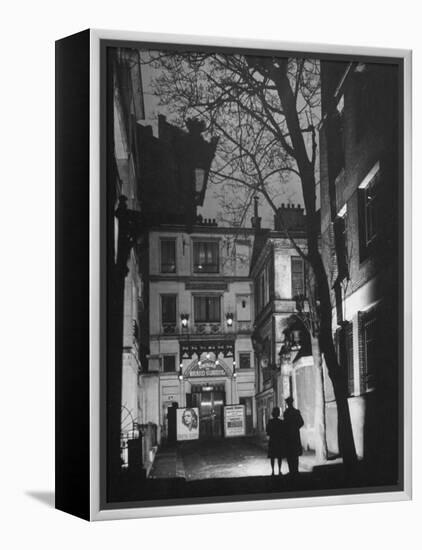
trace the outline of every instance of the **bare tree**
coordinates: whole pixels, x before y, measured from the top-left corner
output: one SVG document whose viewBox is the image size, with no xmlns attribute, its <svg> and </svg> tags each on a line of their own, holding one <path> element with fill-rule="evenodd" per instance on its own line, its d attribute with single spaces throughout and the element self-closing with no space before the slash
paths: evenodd
<svg viewBox="0 0 422 550">
<path fill-rule="evenodd" d="M 277 210 L 275 200 L 283 183 L 296 181 L 301 187 L 306 213 L 306 251 L 299 248 L 282 219 L 283 230 L 291 240 L 297 251 L 307 262 L 309 278 L 309 300 L 312 322 L 309 326 L 315 366 L 317 370 L 316 383 L 317 402 L 316 409 L 316 432 L 319 437 L 317 448 L 320 461 L 326 457 L 325 428 L 322 376 L 322 353 L 333 385 L 338 414 L 339 447 L 345 466 L 353 466 L 357 461 L 347 397 L 347 379 L 336 355 L 332 334 L 332 307 L 329 278 L 320 253 L 317 219 L 317 180 L 318 174 L 317 151 L 317 127 L 320 115 L 320 78 L 318 61 L 310 59 L 199 53 L 150 53 L 144 60 L 160 70 L 155 82 L 155 89 L 161 100 L 180 123 L 192 116 L 198 116 L 206 120 L 208 132 L 220 135 L 217 159 L 212 175 L 212 182 L 230 186 L 231 192 L 238 186 L 249 190 L 249 200 L 254 192 L 262 194 L 273 209 Z M 243 218 L 239 209 L 238 218 Z"/>
</svg>

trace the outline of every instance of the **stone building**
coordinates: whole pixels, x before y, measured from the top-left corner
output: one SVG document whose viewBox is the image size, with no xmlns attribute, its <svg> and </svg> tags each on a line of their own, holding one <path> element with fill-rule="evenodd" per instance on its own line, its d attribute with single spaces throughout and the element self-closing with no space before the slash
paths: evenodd
<svg viewBox="0 0 422 550">
<path fill-rule="evenodd" d="M 120 414 L 120 430 L 121 460 L 123 465 L 128 465 L 128 440 L 138 437 L 141 420 L 138 407 L 139 377 L 142 369 L 141 360 L 144 350 L 141 342 L 140 315 L 145 299 L 141 276 L 141 258 L 138 247 L 138 236 L 133 222 L 139 218 L 141 210 L 138 192 L 141 182 L 139 163 L 142 154 L 137 137 L 139 121 L 144 118 L 144 109 L 141 72 L 139 54 L 136 50 L 121 48 L 109 53 L 112 69 L 110 83 L 110 97 L 113 104 L 113 131 L 110 136 L 109 150 L 108 191 L 108 237 L 109 308 L 108 325 L 110 404 L 109 409 L 114 414 L 110 425 L 114 425 L 114 417 Z"/>
<path fill-rule="evenodd" d="M 248 274 L 252 245 L 252 231 L 219 226 L 212 220 L 199 220 L 189 229 L 184 225 L 164 225 L 149 228 L 150 269 L 149 300 L 150 351 L 148 372 L 150 391 L 145 394 L 150 417 L 161 427 L 164 439 L 168 434 L 168 410 L 174 403 L 179 407 L 199 407 L 199 438 L 223 437 L 223 405 L 245 404 L 247 434 L 252 432 L 255 424 L 253 351 L 251 341 L 253 315 L 252 284 Z"/>
<path fill-rule="evenodd" d="M 203 204 L 209 169 L 218 142 L 215 138 L 208 141 L 202 137 L 203 125 L 195 119 L 187 121 L 187 131 L 169 124 L 163 116 L 159 116 L 157 137 L 153 135 L 151 127 L 145 126 L 142 79 L 139 52 L 133 49 L 117 48 L 109 53 L 111 66 L 109 88 L 113 115 L 109 142 L 107 196 L 108 290 L 108 370 L 107 379 L 110 434 L 109 441 L 113 448 L 113 469 L 130 465 L 130 447 L 137 463 L 142 463 L 148 472 L 154 458 L 154 454 L 161 437 L 161 416 L 157 414 L 153 405 L 159 398 L 159 390 L 154 377 L 154 366 L 150 359 L 149 339 L 150 327 L 150 228 L 173 223 L 181 223 L 189 231 L 196 218 L 196 208 Z M 115 456 L 114 449 L 119 446 L 120 441 L 120 458 Z"/>
<path fill-rule="evenodd" d="M 292 242 L 291 237 L 300 249 L 306 252 L 305 219 L 303 209 L 298 205 L 282 205 L 275 217 L 274 230 L 262 229 L 256 208 L 253 223 L 255 230 L 254 246 L 250 272 L 254 287 L 254 303 L 255 315 L 253 341 L 255 354 L 256 386 L 257 432 L 264 437 L 273 406 L 278 406 L 284 411 L 286 398 L 291 395 L 304 416 L 305 426 L 301 431 L 302 443 L 305 448 L 313 447 L 314 401 L 314 379 L 313 364 L 307 331 L 297 314 L 296 297 L 306 295 L 305 263 Z M 280 219 L 289 230 L 290 239 L 281 229 Z M 290 346 L 290 339 L 296 333 L 296 345 Z M 289 344 L 289 352 L 280 356 L 280 350 L 285 349 Z"/>
<path fill-rule="evenodd" d="M 392 475 L 397 464 L 398 435 L 397 431 L 398 409 L 398 327 L 400 323 L 397 306 L 398 298 L 399 251 L 397 246 L 399 197 L 398 100 L 398 69 L 387 64 L 357 62 L 347 63 L 322 61 L 321 65 L 322 85 L 322 122 L 320 134 L 321 174 L 321 218 L 322 252 L 332 289 L 333 317 L 333 331 L 337 345 L 340 364 L 347 370 L 349 402 L 357 454 L 388 475 Z M 326 415 L 328 446 L 333 453 L 338 451 L 336 406 L 329 378 L 326 376 Z"/>
</svg>

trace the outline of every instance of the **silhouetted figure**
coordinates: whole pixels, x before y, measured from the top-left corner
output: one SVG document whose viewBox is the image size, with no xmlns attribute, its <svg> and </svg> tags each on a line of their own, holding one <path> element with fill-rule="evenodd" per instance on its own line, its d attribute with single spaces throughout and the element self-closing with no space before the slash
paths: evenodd
<svg viewBox="0 0 422 550">
<path fill-rule="evenodd" d="M 284 412 L 284 419 L 283 423 L 285 442 L 285 455 L 287 459 L 290 474 L 294 475 L 298 474 L 299 455 L 302 455 L 302 449 L 300 437 L 300 428 L 305 424 L 299 411 L 293 407 L 293 398 L 289 396 L 286 400 L 287 409 Z"/>
<path fill-rule="evenodd" d="M 274 475 L 274 471 L 275 459 L 277 459 L 278 465 L 278 472 L 281 476 L 281 464 L 284 450 L 283 429 L 283 422 L 280 418 L 280 407 L 275 407 L 272 411 L 272 418 L 267 425 L 266 432 L 269 437 L 268 452 L 268 458 L 270 458 L 271 463 L 272 475 Z"/>
</svg>

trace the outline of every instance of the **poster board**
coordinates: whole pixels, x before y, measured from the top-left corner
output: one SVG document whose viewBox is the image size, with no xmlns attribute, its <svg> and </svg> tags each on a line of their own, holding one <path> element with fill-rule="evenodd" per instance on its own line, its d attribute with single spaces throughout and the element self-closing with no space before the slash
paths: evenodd
<svg viewBox="0 0 422 550">
<path fill-rule="evenodd" d="M 177 410 L 177 441 L 195 440 L 199 438 L 199 413 L 198 408 L 182 408 Z"/>
<path fill-rule="evenodd" d="M 245 409 L 245 405 L 229 405 L 224 407 L 224 433 L 225 437 L 237 437 L 246 435 L 246 426 Z"/>
</svg>

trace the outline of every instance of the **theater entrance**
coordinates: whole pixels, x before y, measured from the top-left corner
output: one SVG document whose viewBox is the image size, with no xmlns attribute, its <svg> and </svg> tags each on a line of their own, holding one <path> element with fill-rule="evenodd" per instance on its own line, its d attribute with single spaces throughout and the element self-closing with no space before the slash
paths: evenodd
<svg viewBox="0 0 422 550">
<path fill-rule="evenodd" d="M 222 438 L 223 434 L 224 409 L 225 399 L 225 384 L 205 384 L 203 385 L 193 385 L 191 389 L 191 394 L 186 395 L 188 407 L 197 407 L 199 411 L 199 435 L 200 439 Z"/>
</svg>

